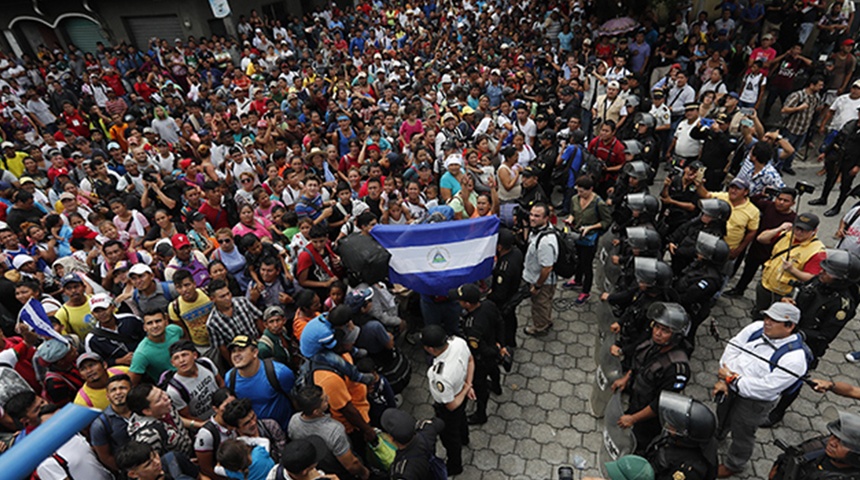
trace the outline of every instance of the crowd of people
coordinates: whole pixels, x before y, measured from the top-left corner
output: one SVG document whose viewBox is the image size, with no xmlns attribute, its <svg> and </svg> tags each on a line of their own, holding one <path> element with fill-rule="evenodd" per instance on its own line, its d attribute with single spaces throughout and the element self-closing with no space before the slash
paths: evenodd
<svg viewBox="0 0 860 480">
<path fill-rule="evenodd" d="M 236 38 L 152 39 L 144 51 L 122 42 L 84 53 L 74 45 L 45 47 L 19 58 L 0 52 L 0 323 L 4 344 L 0 368 L 25 386 L 1 395 L 0 451 L 11 449 L 68 402 L 103 410 L 103 415 L 40 463 L 35 472 L 39 479 L 188 478 L 263 480 L 331 478 L 437 479 L 460 474 L 470 429 L 487 423 L 490 394 L 501 392 L 501 370 L 513 369 L 518 335 L 541 337 L 554 328 L 556 287 L 578 291 L 570 307 L 607 304 L 608 346 L 625 371 L 610 387 L 629 395 L 629 406 L 617 424 L 636 435 L 637 452 L 605 466 L 610 478 L 725 478 L 746 470 L 759 426 L 776 426 L 799 393 L 802 382 L 851 318 L 860 300 L 860 205 L 843 214 L 832 250 L 819 239 L 817 215 L 796 212 L 810 183 L 786 184 L 798 161 L 823 162 L 824 187 L 811 205 L 827 205 L 838 182 L 840 195 L 824 216 L 840 215 L 860 166 L 860 87 L 854 51 L 855 6 L 852 2 L 724 0 L 713 13 L 682 5 L 663 20 L 646 5 L 634 5 L 632 29 L 610 31 L 600 2 L 466 1 L 454 6 L 419 0 L 412 2 L 360 2 L 287 19 L 239 16 Z M 492 215 L 501 218 L 493 277 L 452 289 L 447 296 L 420 295 L 346 268 L 344 238 L 370 235 L 374 226 L 462 221 Z M 720 296 L 742 296 L 755 279 L 752 323 L 733 335 L 720 360 L 717 411 L 682 394 L 691 375 L 696 336 Z M 827 426 L 831 434 L 786 451 L 775 463 L 771 479 L 856 478 L 860 473 L 860 416 L 840 411 Z M 436 417 L 420 421 L 399 407 L 405 388 L 430 390 Z M 425 385 L 408 384 L 413 366 L 402 342 L 421 344 L 429 366 Z M 20 318 L 23 306 L 40 303 L 56 335 L 38 334 Z M 814 388 L 860 398 L 857 387 L 818 379 Z M 728 454 L 718 462 L 716 446 L 730 432 Z M 444 463 L 435 453 L 438 438 L 446 449 Z"/>
</svg>

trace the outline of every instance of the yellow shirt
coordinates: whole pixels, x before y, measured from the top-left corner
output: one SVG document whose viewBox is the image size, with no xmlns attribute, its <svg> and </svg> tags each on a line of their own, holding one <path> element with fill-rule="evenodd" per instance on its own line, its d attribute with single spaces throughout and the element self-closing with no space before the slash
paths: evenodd
<svg viewBox="0 0 860 480">
<path fill-rule="evenodd" d="M 107 389 L 94 389 L 85 384 L 78 392 L 74 400 L 75 405 L 95 408 L 102 410 L 106 409 L 109 405 L 109 401 L 107 397 Z M 114 366 L 107 369 L 109 377 L 116 375 L 129 373 L 129 367 L 125 366 Z"/>
<path fill-rule="evenodd" d="M 191 303 L 187 302 L 181 297 L 171 302 L 168 308 L 170 320 L 177 323 L 180 321 L 176 306 L 178 301 L 178 311 L 181 312 L 182 321 L 188 329 L 192 342 L 198 346 L 206 346 L 210 345 L 209 335 L 206 326 L 207 321 L 214 306 L 210 299 L 202 290 L 198 288 L 196 301 Z"/>
<path fill-rule="evenodd" d="M 737 248 L 741 243 L 744 237 L 748 232 L 758 230 L 760 219 L 760 213 L 757 207 L 747 198 L 742 205 L 734 206 L 729 200 L 729 196 L 728 192 L 712 192 L 711 198 L 722 200 L 728 203 L 732 208 L 732 212 L 727 223 L 727 232 L 724 239 L 728 245 L 730 249 Z"/>
<path fill-rule="evenodd" d="M 54 315 L 63 327 L 65 332 L 75 334 L 83 340 L 97 323 L 90 310 L 89 302 L 90 296 L 86 294 L 86 300 L 81 306 L 73 307 L 67 303 L 62 306 Z"/>
<path fill-rule="evenodd" d="M 23 175 L 24 170 L 23 159 L 29 156 L 27 153 L 15 151 L 15 157 L 9 158 L 2 154 L 3 160 L 1 166 L 19 178 Z"/>
</svg>

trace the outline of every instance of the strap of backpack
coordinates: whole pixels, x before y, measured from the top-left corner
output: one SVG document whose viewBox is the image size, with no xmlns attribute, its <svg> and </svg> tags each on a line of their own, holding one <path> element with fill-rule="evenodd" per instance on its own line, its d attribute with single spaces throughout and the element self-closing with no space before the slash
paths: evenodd
<svg viewBox="0 0 860 480">
<path fill-rule="evenodd" d="M 212 438 L 212 450 L 213 454 L 217 454 L 218 449 L 220 445 L 221 438 L 221 434 L 218 428 L 212 421 L 208 421 L 203 424 L 202 428 L 206 430 L 211 434 Z"/>
<path fill-rule="evenodd" d="M 227 384 L 227 386 L 235 396 L 236 383 L 237 377 L 237 369 L 234 367 L 229 373 L 229 378 Z"/>
<path fill-rule="evenodd" d="M 134 340 L 127 336 L 116 332 L 112 332 L 101 327 L 95 326 L 92 331 L 95 335 L 112 340 L 125 344 L 135 343 Z"/>
<path fill-rule="evenodd" d="M 172 307 L 174 313 L 177 317 L 179 321 L 182 321 L 181 313 L 180 312 L 179 300 L 177 297 L 177 299 L 171 302 L 171 309 Z"/>
<path fill-rule="evenodd" d="M 53 453 L 52 457 L 58 464 L 66 474 L 68 480 L 74 480 L 68 465 L 67 461 L 57 453 Z"/>
<path fill-rule="evenodd" d="M 265 371 L 266 376 L 270 384 L 274 390 L 283 395 L 289 397 L 288 393 L 284 390 L 279 381 L 276 374 L 274 362 L 271 358 L 267 358 L 262 360 Z"/>
</svg>

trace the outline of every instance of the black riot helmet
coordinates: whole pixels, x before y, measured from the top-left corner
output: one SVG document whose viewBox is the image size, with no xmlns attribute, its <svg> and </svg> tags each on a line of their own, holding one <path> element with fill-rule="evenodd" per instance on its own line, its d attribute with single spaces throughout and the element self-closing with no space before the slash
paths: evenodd
<svg viewBox="0 0 860 480">
<path fill-rule="evenodd" d="M 658 232 L 657 232 L 651 228 L 640 226 L 635 227 L 630 227 L 626 228 L 627 242 L 630 248 L 640 250 L 640 252 L 650 252 L 655 254 L 659 251 L 661 244 L 661 238 Z"/>
<path fill-rule="evenodd" d="M 827 249 L 825 253 L 826 257 L 820 264 L 823 270 L 835 279 L 856 282 L 860 279 L 860 257 L 847 251 L 839 249 Z"/>
<path fill-rule="evenodd" d="M 722 200 L 710 198 L 712 199 L 706 199 L 700 200 L 699 205 L 701 212 L 719 221 L 727 221 L 731 214 L 731 206 L 729 203 Z"/>
<path fill-rule="evenodd" d="M 651 129 L 655 128 L 656 124 L 656 120 L 654 116 L 649 113 L 639 112 L 634 117 L 634 124 L 637 130 L 639 126 L 645 126 Z"/>
<path fill-rule="evenodd" d="M 625 164 L 622 170 L 627 176 L 635 178 L 640 181 L 648 179 L 649 174 L 649 166 L 643 161 L 639 160 L 635 160 Z M 638 155 L 638 151 L 633 155 Z M 640 142 L 636 142 L 637 144 Z"/>
<path fill-rule="evenodd" d="M 672 270 L 667 264 L 655 258 L 648 258 L 638 257 L 634 259 L 634 273 L 637 281 L 645 284 L 651 287 L 656 286 L 666 287 L 672 282 Z"/>
<path fill-rule="evenodd" d="M 696 252 L 704 257 L 705 260 L 716 265 L 721 265 L 727 261 L 729 256 L 730 250 L 726 242 L 721 238 L 715 235 L 702 231 L 698 233 L 696 244 Z"/>
<path fill-rule="evenodd" d="M 716 429 L 716 418 L 713 412 L 703 403 L 677 393 L 663 390 L 660 395 L 658 405 L 658 414 L 663 430 L 673 436 L 683 438 L 700 444 L 710 441 L 714 436 Z"/>
<path fill-rule="evenodd" d="M 837 438 L 845 447 L 851 451 L 843 461 L 855 467 L 860 467 L 860 415 L 837 410 L 831 406 L 824 411 L 824 419 L 834 419 L 828 422 L 827 427 L 829 433 Z"/>
<path fill-rule="evenodd" d="M 646 317 L 653 322 L 664 326 L 670 329 L 673 333 L 670 343 L 676 345 L 680 343 L 689 331 L 690 321 L 685 309 L 680 305 L 676 303 L 662 302 L 656 302 L 650 305 L 646 313 Z"/>
<path fill-rule="evenodd" d="M 659 199 L 647 193 L 636 193 L 627 195 L 625 199 L 628 207 L 635 212 L 640 212 L 642 217 L 651 221 L 655 217 L 660 210 L 661 205 Z"/>
</svg>

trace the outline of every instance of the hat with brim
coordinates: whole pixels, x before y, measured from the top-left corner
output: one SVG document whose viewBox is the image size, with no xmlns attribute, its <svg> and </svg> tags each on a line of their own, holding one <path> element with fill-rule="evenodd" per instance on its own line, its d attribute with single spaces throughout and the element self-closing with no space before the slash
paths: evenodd
<svg viewBox="0 0 860 480">
<path fill-rule="evenodd" d="M 775 321 L 782 322 L 790 322 L 796 324 L 799 322 L 801 314 L 799 308 L 792 304 L 782 301 L 773 303 L 767 310 L 762 311 L 762 314 Z"/>
<path fill-rule="evenodd" d="M 820 221 L 819 217 L 817 215 L 810 213 L 802 213 L 795 218 L 794 227 L 807 231 L 812 231 L 819 227 Z"/>
</svg>

